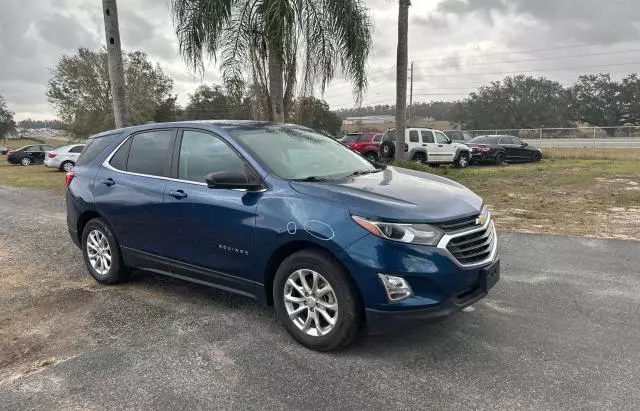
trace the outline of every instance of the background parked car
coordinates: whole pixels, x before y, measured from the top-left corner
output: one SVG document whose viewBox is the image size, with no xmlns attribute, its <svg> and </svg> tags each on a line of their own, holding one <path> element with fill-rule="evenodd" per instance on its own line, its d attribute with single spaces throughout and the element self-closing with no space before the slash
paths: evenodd
<svg viewBox="0 0 640 411">
<path fill-rule="evenodd" d="M 0 155 L 6 155 L 8 153 L 9 149 L 5 147 L 0 147 Z"/>
<path fill-rule="evenodd" d="M 33 164 L 40 164 L 44 163 L 46 153 L 55 150 L 55 147 L 47 145 L 29 145 L 16 150 L 10 150 L 7 154 L 7 161 L 12 164 L 19 164 L 26 166 Z"/>
<path fill-rule="evenodd" d="M 379 161 L 379 142 L 375 142 L 374 140 L 378 133 L 349 133 L 340 141 L 345 145 L 351 149 L 361 154 L 368 159 L 372 161 Z"/>
<path fill-rule="evenodd" d="M 84 147 L 84 144 L 76 144 L 62 147 L 48 153 L 47 154 L 44 163 L 45 166 L 59 169 L 61 171 L 70 171 L 74 167 L 77 160 Z"/>
<path fill-rule="evenodd" d="M 469 141 L 476 137 L 475 136 L 465 131 L 457 130 L 446 130 L 448 131 L 443 131 L 451 140 L 465 144 Z"/>
<path fill-rule="evenodd" d="M 542 150 L 530 146 L 516 137 L 505 135 L 487 135 L 477 137 L 467 143 L 471 150 L 473 162 L 492 162 L 496 164 L 500 164 L 504 162 L 517 162 L 540 161 L 542 158 Z"/>
<path fill-rule="evenodd" d="M 404 143 L 404 149 L 408 156 L 409 160 L 427 164 L 431 166 L 438 166 L 441 164 L 452 164 L 458 168 L 464 168 L 469 165 L 470 155 L 470 150 L 466 145 L 456 142 L 454 142 L 441 131 L 425 128 L 407 128 Z M 390 129 L 383 137 L 380 149 L 385 157 L 392 158 L 394 154 L 395 150 L 394 142 L 396 133 L 394 129 Z"/>
</svg>

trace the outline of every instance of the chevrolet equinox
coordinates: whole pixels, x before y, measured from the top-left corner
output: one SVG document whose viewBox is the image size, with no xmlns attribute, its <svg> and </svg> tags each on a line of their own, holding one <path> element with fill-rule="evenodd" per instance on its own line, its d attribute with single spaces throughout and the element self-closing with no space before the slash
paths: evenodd
<svg viewBox="0 0 640 411">
<path fill-rule="evenodd" d="M 72 171 L 67 174 L 67 223 L 72 240 L 81 248 L 88 271 L 99 283 L 112 284 L 125 280 L 132 269 L 140 269 L 237 293 L 274 306 L 278 319 L 295 340 L 315 350 L 332 350 L 349 344 L 364 329 L 374 330 L 405 321 L 443 316 L 468 306 L 487 295 L 500 277 L 495 228 L 482 199 L 458 183 L 434 175 L 370 162 L 333 139 L 301 126 L 237 121 L 208 121 L 143 125 L 104 133 L 91 137 Z"/>
</svg>

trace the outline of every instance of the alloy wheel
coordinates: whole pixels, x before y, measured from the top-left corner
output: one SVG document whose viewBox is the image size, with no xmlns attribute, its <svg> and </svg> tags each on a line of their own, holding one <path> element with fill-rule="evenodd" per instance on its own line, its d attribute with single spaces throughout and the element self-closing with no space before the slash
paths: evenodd
<svg viewBox="0 0 640 411">
<path fill-rule="evenodd" d="M 467 156 L 463 155 L 462 155 L 458 161 L 461 168 L 463 168 L 467 167 L 468 163 L 468 159 Z"/>
<path fill-rule="evenodd" d="M 291 274 L 284 285 L 284 301 L 286 310 L 290 320 L 302 331 L 308 335 L 317 337 L 327 335 L 335 328 L 338 318 L 338 304 L 335 292 L 327 280 L 318 272 L 308 269 L 299 269 Z"/>
<path fill-rule="evenodd" d="M 65 162 L 63 165 L 63 170 L 67 172 L 71 171 L 73 169 L 74 165 L 73 163 L 69 162 Z"/>
<path fill-rule="evenodd" d="M 31 162 L 30 158 L 26 157 L 23 157 L 20 161 L 21 165 L 25 166 L 29 166 L 31 163 Z"/>
<path fill-rule="evenodd" d="M 99 230 L 96 229 L 91 231 L 87 237 L 86 244 L 86 251 L 92 268 L 100 275 L 106 275 L 111 268 L 112 260 L 112 254 L 110 246 L 106 236 Z"/>
</svg>

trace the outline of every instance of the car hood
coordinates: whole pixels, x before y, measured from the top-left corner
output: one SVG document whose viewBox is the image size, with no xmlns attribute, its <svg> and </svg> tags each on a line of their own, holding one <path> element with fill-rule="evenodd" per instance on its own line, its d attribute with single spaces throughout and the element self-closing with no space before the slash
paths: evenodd
<svg viewBox="0 0 640 411">
<path fill-rule="evenodd" d="M 342 203 L 354 214 L 367 218 L 391 222 L 443 222 L 471 216 L 479 213 L 483 204 L 483 200 L 467 188 L 453 181 L 427 173 L 393 167 L 388 167 L 380 172 L 367 175 L 348 177 L 344 179 L 326 182 L 290 182 L 291 187 L 298 192 L 307 195 Z"/>
</svg>

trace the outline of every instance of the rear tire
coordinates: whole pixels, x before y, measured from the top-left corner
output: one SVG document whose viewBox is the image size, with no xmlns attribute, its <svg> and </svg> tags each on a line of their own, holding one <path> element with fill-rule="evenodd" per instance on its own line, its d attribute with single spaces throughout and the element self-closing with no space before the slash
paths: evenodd
<svg viewBox="0 0 640 411">
<path fill-rule="evenodd" d="M 454 162 L 454 166 L 457 168 L 465 168 L 469 166 L 470 162 L 469 160 L 470 158 L 469 154 L 465 152 L 462 152 Z"/>
<path fill-rule="evenodd" d="M 128 278 L 129 272 L 123 261 L 118 243 L 107 224 L 100 217 L 89 221 L 84 228 L 82 238 L 82 249 L 85 262 L 89 272 L 96 281 L 104 285 L 116 284 L 123 281 Z"/>
<path fill-rule="evenodd" d="M 495 164 L 498 165 L 504 164 L 505 160 L 505 157 L 503 153 L 498 153 L 495 158 Z"/>
<path fill-rule="evenodd" d="M 413 158 L 413 161 L 418 163 L 420 164 L 424 164 L 426 161 L 426 157 L 424 153 L 416 153 Z"/>
<path fill-rule="evenodd" d="M 76 165 L 71 161 L 66 161 L 62 163 L 60 167 L 60 171 L 70 172 L 69 171 Z"/>
<path fill-rule="evenodd" d="M 276 273 L 273 285 L 273 295 L 275 310 L 278 318 L 288 332 L 296 341 L 309 348 L 320 351 L 336 350 L 353 342 L 360 333 L 363 323 L 363 307 L 356 289 L 349 275 L 339 263 L 328 253 L 317 249 L 306 249 L 293 254 L 283 261 Z M 301 281 L 305 278 L 306 285 Z"/>
</svg>

